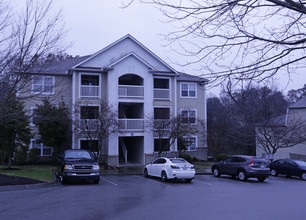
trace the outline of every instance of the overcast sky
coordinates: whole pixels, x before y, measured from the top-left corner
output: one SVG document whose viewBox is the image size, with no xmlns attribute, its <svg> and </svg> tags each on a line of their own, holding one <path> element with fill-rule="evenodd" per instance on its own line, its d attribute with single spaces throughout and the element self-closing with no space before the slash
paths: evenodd
<svg viewBox="0 0 306 220">
<path fill-rule="evenodd" d="M 56 5 L 63 10 L 65 22 L 68 31 L 67 41 L 72 41 L 72 47 L 66 52 L 69 54 L 82 56 L 92 54 L 102 49 L 127 34 L 130 34 L 147 47 L 158 56 L 178 71 L 182 71 L 196 75 L 202 74 L 193 67 L 182 67 L 174 64 L 183 60 L 184 58 L 172 51 L 170 47 L 166 46 L 168 42 L 164 40 L 163 36 L 173 29 L 172 25 L 165 23 L 165 19 L 157 9 L 153 5 L 145 4 L 141 4 L 136 1 L 129 8 L 123 8 L 122 2 L 128 2 L 128 0 L 56 0 Z M 288 77 L 277 76 L 283 80 L 277 80 L 274 82 L 279 89 L 287 91 L 293 89 L 302 88 L 306 82 L 305 72 L 298 75 L 293 75 L 291 80 L 288 85 Z M 208 91 L 218 95 L 220 89 L 213 88 Z"/>
</svg>

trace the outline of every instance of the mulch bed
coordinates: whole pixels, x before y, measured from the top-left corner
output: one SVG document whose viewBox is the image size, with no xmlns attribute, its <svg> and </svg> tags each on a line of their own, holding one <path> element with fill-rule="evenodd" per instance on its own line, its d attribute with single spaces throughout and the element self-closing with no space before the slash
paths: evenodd
<svg viewBox="0 0 306 220">
<path fill-rule="evenodd" d="M 0 186 L 15 185 L 22 185 L 33 184 L 42 183 L 44 182 L 32 179 L 21 177 L 9 176 L 0 174 Z"/>
</svg>

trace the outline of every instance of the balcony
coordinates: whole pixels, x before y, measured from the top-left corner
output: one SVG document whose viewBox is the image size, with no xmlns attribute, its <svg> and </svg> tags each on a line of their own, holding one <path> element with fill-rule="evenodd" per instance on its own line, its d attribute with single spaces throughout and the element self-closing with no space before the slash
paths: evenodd
<svg viewBox="0 0 306 220">
<path fill-rule="evenodd" d="M 99 126 L 99 120 L 97 119 L 81 119 L 80 124 L 80 129 L 89 131 L 93 131 L 97 130 L 97 129 Z"/>
<path fill-rule="evenodd" d="M 144 130 L 144 119 L 119 119 L 119 129 L 122 131 L 129 131 L 134 130 L 132 131 L 139 130 Z"/>
<path fill-rule="evenodd" d="M 125 85 L 120 85 L 118 86 L 119 90 L 118 93 L 120 98 L 128 98 L 126 97 L 133 98 L 143 98 L 144 96 L 144 88 L 143 86 Z"/>
<path fill-rule="evenodd" d="M 99 95 L 99 86 L 85 85 L 81 85 L 81 86 L 80 90 L 81 88 L 80 95 L 83 97 L 98 97 Z"/>
<path fill-rule="evenodd" d="M 169 100 L 170 98 L 170 90 L 168 89 L 158 89 L 154 88 L 154 99 L 164 99 Z"/>
</svg>

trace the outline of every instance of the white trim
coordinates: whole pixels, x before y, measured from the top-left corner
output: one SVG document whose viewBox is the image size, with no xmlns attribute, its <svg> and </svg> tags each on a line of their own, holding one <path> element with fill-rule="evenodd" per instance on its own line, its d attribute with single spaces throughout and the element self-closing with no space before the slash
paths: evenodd
<svg viewBox="0 0 306 220">
<path fill-rule="evenodd" d="M 131 52 L 129 53 L 123 57 L 108 65 L 107 68 L 112 68 L 117 64 L 124 60 L 130 56 L 133 56 L 134 57 L 146 66 L 153 70 L 157 70 L 154 67 L 144 60 L 139 56 L 133 52 Z"/>
<path fill-rule="evenodd" d="M 189 82 L 180 82 L 180 98 L 190 98 L 194 99 L 197 98 L 197 83 Z M 188 86 L 188 96 L 182 96 L 182 84 L 187 84 Z M 189 85 L 191 85 L 191 84 L 195 85 L 195 96 L 189 96 L 189 90 L 190 92 L 189 88 Z"/>
<path fill-rule="evenodd" d="M 182 117 L 182 111 L 188 111 L 188 118 L 190 118 L 189 115 L 189 111 L 194 111 L 195 113 L 195 123 L 182 123 L 184 124 L 197 125 L 197 109 L 180 109 L 180 113 Z"/>
</svg>

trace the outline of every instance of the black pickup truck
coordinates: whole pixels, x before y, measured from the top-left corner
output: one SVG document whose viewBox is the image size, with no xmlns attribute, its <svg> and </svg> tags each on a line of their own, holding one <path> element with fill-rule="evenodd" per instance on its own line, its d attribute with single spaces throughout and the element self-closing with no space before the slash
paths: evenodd
<svg viewBox="0 0 306 220">
<path fill-rule="evenodd" d="M 91 151 L 80 149 L 67 150 L 62 154 L 58 157 L 57 170 L 57 175 L 60 180 L 63 184 L 71 180 L 92 180 L 94 184 L 98 184 L 100 180 L 100 167 L 97 161 L 97 159 Z"/>
</svg>

